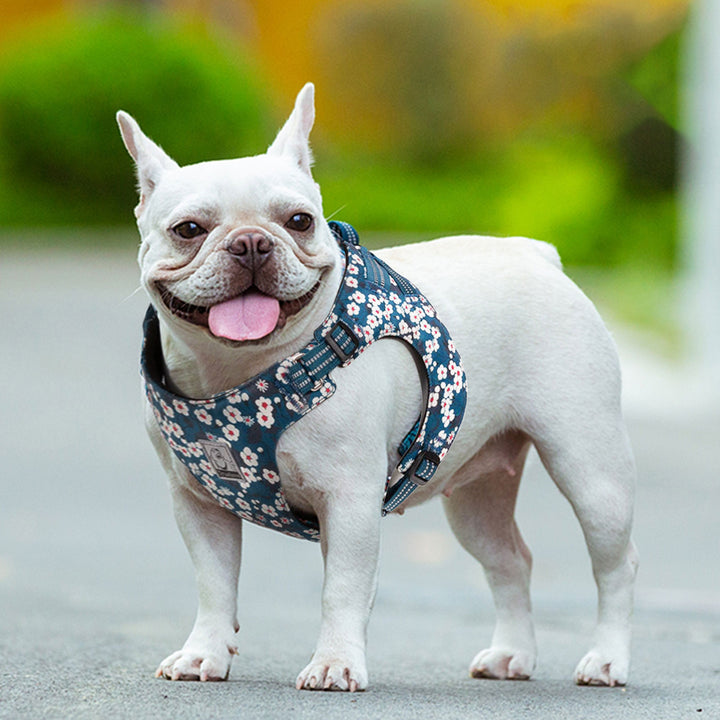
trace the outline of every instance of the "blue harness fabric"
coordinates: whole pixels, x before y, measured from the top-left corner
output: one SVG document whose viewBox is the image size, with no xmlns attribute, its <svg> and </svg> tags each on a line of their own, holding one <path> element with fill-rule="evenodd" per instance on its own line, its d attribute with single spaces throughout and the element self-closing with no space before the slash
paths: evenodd
<svg viewBox="0 0 720 720">
<path fill-rule="evenodd" d="M 330 226 L 345 256 L 345 273 L 332 310 L 306 347 L 241 385 L 207 399 L 188 399 L 170 392 L 165 385 L 158 316 L 151 305 L 145 319 L 141 366 L 147 396 L 162 434 L 177 458 L 221 505 L 246 520 L 304 539 L 319 540 L 317 518 L 303 516 L 290 508 L 283 493 L 276 455 L 277 444 L 284 431 L 336 392 L 331 372 L 350 363 L 373 343 L 388 336 L 403 340 L 416 352 L 426 408 L 397 450 L 401 460 L 389 478 L 382 514 L 396 510 L 413 491 L 430 480 L 456 436 L 466 405 L 466 381 L 460 357 L 447 330 L 437 317 L 433 307 L 414 285 L 361 245 L 354 228 L 344 223 L 330 222 Z"/>
</svg>

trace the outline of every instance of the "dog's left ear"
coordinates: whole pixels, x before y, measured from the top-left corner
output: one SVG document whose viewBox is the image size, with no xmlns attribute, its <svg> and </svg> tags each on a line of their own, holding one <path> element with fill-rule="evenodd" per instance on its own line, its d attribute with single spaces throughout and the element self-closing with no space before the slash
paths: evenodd
<svg viewBox="0 0 720 720">
<path fill-rule="evenodd" d="M 163 174 L 169 170 L 178 168 L 177 163 L 171 158 L 157 145 L 144 134 L 136 121 L 127 113 L 119 111 L 116 116 L 122 138 L 126 148 L 136 164 L 140 196 L 140 202 L 135 211 L 136 216 L 140 215 L 145 202 L 156 186 Z"/>
<path fill-rule="evenodd" d="M 311 168 L 313 160 L 308 138 L 314 122 L 315 113 L 314 104 L 314 87 L 313 83 L 307 83 L 297 96 L 294 109 L 287 121 L 268 150 L 267 155 L 286 156 L 293 160 L 302 170 L 311 176 Z"/>
</svg>

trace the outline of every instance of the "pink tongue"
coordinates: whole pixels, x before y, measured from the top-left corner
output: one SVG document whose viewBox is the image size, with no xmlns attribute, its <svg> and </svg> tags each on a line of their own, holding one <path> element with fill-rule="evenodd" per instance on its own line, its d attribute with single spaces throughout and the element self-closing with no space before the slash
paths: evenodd
<svg viewBox="0 0 720 720">
<path fill-rule="evenodd" d="M 211 307 L 209 313 L 209 327 L 212 333 L 216 336 L 238 341 L 258 339 L 267 335 L 275 329 L 279 318 L 280 308 L 278 300 L 254 290 L 250 290 L 238 297 Z"/>
</svg>

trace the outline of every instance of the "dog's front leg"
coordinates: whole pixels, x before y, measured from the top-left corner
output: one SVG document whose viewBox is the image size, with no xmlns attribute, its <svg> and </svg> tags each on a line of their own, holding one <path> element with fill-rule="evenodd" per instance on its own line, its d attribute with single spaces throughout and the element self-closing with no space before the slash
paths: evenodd
<svg viewBox="0 0 720 720">
<path fill-rule="evenodd" d="M 376 590 L 379 550 L 380 514 L 378 506 L 364 498 L 349 497 L 337 494 L 327 500 L 320 516 L 321 540 L 325 572 L 322 599 L 322 619 L 318 644 L 310 662 L 298 676 L 296 684 L 297 689 L 358 691 L 366 689 L 368 680 L 365 657 L 367 625 Z"/>
<path fill-rule="evenodd" d="M 182 486 L 176 486 L 173 490 L 173 501 L 176 520 L 195 567 L 199 599 L 197 617 L 193 628 L 182 649 L 168 656 L 159 666 L 156 675 L 172 680 L 198 680 L 202 681 L 225 680 L 229 673 L 232 657 L 237 651 L 234 638 L 238 628 L 236 616 L 237 608 L 237 590 L 241 553 L 241 537 L 242 521 L 210 498 L 206 500 Z"/>
</svg>

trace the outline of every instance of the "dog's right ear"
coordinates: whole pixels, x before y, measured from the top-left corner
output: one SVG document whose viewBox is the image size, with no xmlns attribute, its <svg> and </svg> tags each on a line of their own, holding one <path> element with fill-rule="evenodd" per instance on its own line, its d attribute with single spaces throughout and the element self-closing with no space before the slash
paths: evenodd
<svg viewBox="0 0 720 720">
<path fill-rule="evenodd" d="M 135 210 L 136 217 L 140 214 L 145 202 L 156 186 L 163 174 L 169 170 L 178 168 L 177 163 L 173 160 L 157 145 L 144 134 L 135 120 L 127 113 L 119 111 L 116 116 L 124 144 L 136 164 L 140 196 L 140 201 Z"/>
</svg>

